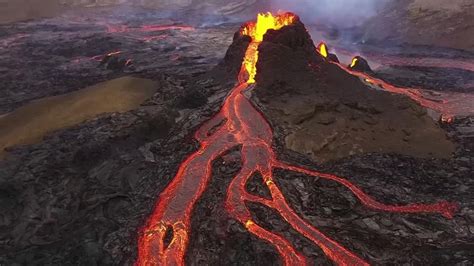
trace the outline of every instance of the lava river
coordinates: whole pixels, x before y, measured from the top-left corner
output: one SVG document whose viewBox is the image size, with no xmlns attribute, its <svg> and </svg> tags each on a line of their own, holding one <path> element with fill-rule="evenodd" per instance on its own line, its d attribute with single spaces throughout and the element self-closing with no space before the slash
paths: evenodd
<svg viewBox="0 0 474 266">
<path fill-rule="evenodd" d="M 169 185 L 160 195 L 155 208 L 142 231 L 139 240 L 139 252 L 136 265 L 184 265 L 184 259 L 191 231 L 191 217 L 194 206 L 205 190 L 211 178 L 211 163 L 223 153 L 237 146 L 241 146 L 241 154 L 243 161 L 240 171 L 233 179 L 228 188 L 225 205 L 230 216 L 239 221 L 249 232 L 273 245 L 286 265 L 306 265 L 306 259 L 283 237 L 267 230 L 254 222 L 246 203 L 257 202 L 275 210 L 297 231 L 318 246 L 334 263 L 342 265 L 369 265 L 364 260 L 325 235 L 300 217 L 293 211 L 274 181 L 273 172 L 275 168 L 285 169 L 334 181 L 350 189 L 363 205 L 374 210 L 405 213 L 437 213 L 451 219 L 457 209 L 457 204 L 444 202 L 427 205 L 423 204 L 412 204 L 404 206 L 391 206 L 378 202 L 344 178 L 287 164 L 278 160 L 272 148 L 273 131 L 269 124 L 263 116 L 241 92 L 254 88 L 256 68 L 258 57 L 258 45 L 262 42 L 264 33 L 270 29 L 277 30 L 292 23 L 299 18 L 289 13 L 274 16 L 269 14 L 259 14 L 257 22 L 248 23 L 240 33 L 251 36 L 252 41 L 246 53 L 238 83 L 229 94 L 218 114 L 199 128 L 194 136 L 201 144 L 199 149 L 182 162 L 176 175 Z M 248 193 L 245 188 L 246 182 L 256 171 L 261 174 L 271 194 L 271 199 L 266 199 Z"/>
</svg>

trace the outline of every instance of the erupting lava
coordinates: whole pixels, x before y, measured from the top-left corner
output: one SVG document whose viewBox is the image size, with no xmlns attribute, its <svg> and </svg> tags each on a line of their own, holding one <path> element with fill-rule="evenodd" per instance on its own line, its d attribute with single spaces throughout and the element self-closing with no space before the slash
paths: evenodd
<svg viewBox="0 0 474 266">
<path fill-rule="evenodd" d="M 318 45 L 317 50 L 320 54 L 321 55 L 326 58 L 328 57 L 328 52 L 327 45 L 323 42 L 322 42 Z"/>
<path fill-rule="evenodd" d="M 231 217 L 239 221 L 249 232 L 273 245 L 279 253 L 286 265 L 305 265 L 306 259 L 292 245 L 289 241 L 280 236 L 265 229 L 252 220 L 252 216 L 245 203 L 257 202 L 275 210 L 297 231 L 322 249 L 325 254 L 335 263 L 343 265 L 368 265 L 366 262 L 328 237 L 298 216 L 291 208 L 274 181 L 273 171 L 276 167 L 334 181 L 348 188 L 367 207 L 375 210 L 405 213 L 438 213 L 451 219 L 457 208 L 456 204 L 444 202 L 429 205 L 421 204 L 412 204 L 404 206 L 392 206 L 379 203 L 356 186 L 344 178 L 311 170 L 296 166 L 292 166 L 278 160 L 272 148 L 273 133 L 269 124 L 263 116 L 241 92 L 253 87 L 258 57 L 258 46 L 263 40 L 264 34 L 270 29 L 277 30 L 293 23 L 299 18 L 289 13 L 274 16 L 268 13 L 259 15 L 256 23 L 250 23 L 244 26 L 240 34 L 251 36 L 252 41 L 247 50 L 239 78 L 239 82 L 226 99 L 219 113 L 197 130 L 195 137 L 201 144 L 199 150 L 189 156 L 180 166 L 176 175 L 170 184 L 161 194 L 153 213 L 144 228 L 139 240 L 139 252 L 137 265 L 183 265 L 186 250 L 189 240 L 193 207 L 205 190 L 211 178 L 211 162 L 222 154 L 234 147 L 241 145 L 242 166 L 240 171 L 233 179 L 227 191 L 226 208 Z M 245 189 L 247 180 L 257 171 L 261 174 L 271 194 L 271 200 L 250 194 Z M 171 239 L 168 245 L 166 239 Z"/>
<path fill-rule="evenodd" d="M 250 22 L 245 25 L 241 32 L 241 34 L 249 36 L 253 39 L 247 50 L 244 58 L 243 67 L 246 69 L 240 73 L 248 75 L 247 83 L 250 84 L 255 83 L 255 77 L 257 72 L 256 68 L 256 64 L 258 60 L 258 48 L 259 44 L 263 41 L 263 37 L 268 30 L 278 30 L 293 23 L 296 17 L 292 14 L 288 13 L 277 16 L 274 16 L 270 13 L 266 13 L 262 14 L 258 14 L 256 22 Z M 245 82 L 242 75 L 240 75 L 239 80 L 242 84 Z"/>
<path fill-rule="evenodd" d="M 352 68 L 356 66 L 358 59 L 359 58 L 354 57 L 351 62 L 350 67 Z"/>
</svg>

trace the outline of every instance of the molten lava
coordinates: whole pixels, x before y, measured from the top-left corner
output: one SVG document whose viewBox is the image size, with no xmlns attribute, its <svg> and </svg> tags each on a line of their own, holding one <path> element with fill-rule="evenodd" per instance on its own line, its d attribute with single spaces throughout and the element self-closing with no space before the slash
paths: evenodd
<svg viewBox="0 0 474 266">
<path fill-rule="evenodd" d="M 352 60 L 351 65 L 350 63 L 350 68 L 354 68 L 356 65 L 358 61 L 358 58 L 354 57 Z"/>
<path fill-rule="evenodd" d="M 252 41 L 246 52 L 243 65 L 245 69 L 248 76 L 247 81 L 250 84 L 255 83 L 255 77 L 257 72 L 256 68 L 256 64 L 258 60 L 258 48 L 259 44 L 263 41 L 263 37 L 268 30 L 278 30 L 285 26 L 292 24 L 295 20 L 296 16 L 294 14 L 288 13 L 283 14 L 275 16 L 270 13 L 261 13 L 263 14 L 258 14 L 256 22 L 250 22 L 245 25 L 241 31 L 241 35 L 251 36 Z"/>
<path fill-rule="evenodd" d="M 323 42 L 322 42 L 318 45 L 317 50 L 319 53 L 321 55 L 326 58 L 328 57 L 328 52 L 327 45 Z"/>
<path fill-rule="evenodd" d="M 255 81 L 258 46 L 262 42 L 264 34 L 270 29 L 278 30 L 297 21 L 297 16 L 288 13 L 274 16 L 268 13 L 259 15 L 256 23 L 248 23 L 240 33 L 251 37 L 252 41 L 247 50 L 239 78 L 239 84 L 234 87 L 224 102 L 220 112 L 198 129 L 194 136 L 201 144 L 199 149 L 182 162 L 176 175 L 169 185 L 161 194 L 153 212 L 145 226 L 139 240 L 139 251 L 137 265 L 183 265 L 191 228 L 191 215 L 195 204 L 204 192 L 211 178 L 211 163 L 223 153 L 237 146 L 241 145 L 242 166 L 240 171 L 232 180 L 228 188 L 225 205 L 229 215 L 240 222 L 249 232 L 273 245 L 286 265 L 306 265 L 306 259 L 285 238 L 262 227 L 253 220 L 246 203 L 251 202 L 259 203 L 275 210 L 298 232 L 318 246 L 335 263 L 343 265 L 369 265 L 364 260 L 325 235 L 300 217 L 291 208 L 274 181 L 273 169 L 280 168 L 334 181 L 350 189 L 363 205 L 374 210 L 404 213 L 438 213 L 448 218 L 452 218 L 457 208 L 456 204 L 445 202 L 430 204 L 412 204 L 404 206 L 390 206 L 378 202 L 349 181 L 340 177 L 286 164 L 278 160 L 272 148 L 273 133 L 269 124 L 263 116 L 241 92 L 252 87 Z M 250 177 L 257 172 L 261 174 L 271 194 L 271 200 L 247 193 L 245 186 Z M 169 244 L 164 240 L 172 236 Z"/>
</svg>

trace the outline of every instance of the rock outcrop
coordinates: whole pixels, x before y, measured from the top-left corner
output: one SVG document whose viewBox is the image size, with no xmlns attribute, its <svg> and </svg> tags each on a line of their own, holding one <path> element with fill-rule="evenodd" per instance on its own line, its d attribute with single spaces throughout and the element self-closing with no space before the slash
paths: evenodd
<svg viewBox="0 0 474 266">
<path fill-rule="evenodd" d="M 445 132 L 439 126 L 427 113 L 426 109 L 406 96 L 394 94 L 367 86 L 359 79 L 317 53 L 314 44 L 302 23 L 298 21 L 293 25 L 285 27 L 278 31 L 268 31 L 259 49 L 259 60 L 257 64 L 257 85 L 254 91 L 254 99 L 275 128 L 277 138 L 281 138 L 285 148 L 306 155 L 317 161 L 324 161 L 338 159 L 352 155 L 371 153 L 394 153 L 424 158 L 436 157 L 441 158 L 451 157 L 455 145 L 446 138 Z M 238 37 L 227 54 L 238 54 Z M 361 71 L 369 70 L 364 67 Z"/>
</svg>

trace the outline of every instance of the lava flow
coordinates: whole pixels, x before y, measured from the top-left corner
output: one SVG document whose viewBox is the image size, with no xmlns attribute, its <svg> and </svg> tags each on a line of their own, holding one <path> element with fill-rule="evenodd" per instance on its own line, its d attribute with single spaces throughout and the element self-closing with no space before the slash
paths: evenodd
<svg viewBox="0 0 474 266">
<path fill-rule="evenodd" d="M 349 73 L 360 78 L 366 82 L 370 84 L 378 87 L 392 93 L 402 94 L 407 96 L 422 106 L 426 108 L 434 110 L 442 114 L 440 119 L 443 121 L 448 121 L 453 119 L 456 114 L 460 114 L 467 113 L 471 112 L 469 106 L 466 111 L 456 105 L 448 104 L 446 100 L 440 101 L 435 101 L 426 98 L 423 94 L 421 90 L 407 87 L 403 88 L 395 86 L 384 81 L 380 79 L 373 77 L 366 73 L 352 70 L 353 67 L 355 67 L 359 60 L 357 57 L 354 57 L 351 62 L 350 66 L 346 67 L 341 64 L 336 62 L 331 62 L 338 65 Z"/>
<path fill-rule="evenodd" d="M 290 13 L 275 15 L 268 13 L 258 15 L 257 22 L 249 23 L 242 28 L 241 34 L 250 36 L 252 41 L 247 50 L 239 77 L 239 83 L 231 91 L 218 114 L 199 128 L 194 136 L 201 144 L 199 150 L 192 154 L 181 164 L 175 177 L 159 197 L 156 207 L 140 235 L 137 265 L 184 265 L 184 258 L 189 240 L 191 224 L 191 215 L 195 204 L 206 189 L 211 177 L 211 162 L 222 154 L 234 147 L 241 145 L 242 166 L 240 171 L 233 179 L 227 191 L 225 206 L 231 217 L 239 221 L 249 232 L 273 245 L 286 265 L 306 265 L 306 259 L 292 245 L 288 240 L 260 226 L 253 220 L 246 203 L 257 202 L 275 210 L 297 231 L 318 246 L 334 263 L 342 265 L 369 265 L 364 260 L 325 235 L 297 215 L 290 207 L 274 180 L 273 171 L 276 167 L 334 181 L 346 187 L 367 207 L 375 210 L 405 213 L 438 213 L 447 218 L 452 218 L 457 209 L 457 204 L 444 202 L 427 205 L 423 204 L 412 204 L 404 206 L 391 206 L 378 202 L 346 179 L 334 175 L 322 173 L 296 166 L 292 166 L 278 160 L 272 148 L 273 133 L 269 124 L 263 116 L 241 92 L 254 87 L 259 44 L 263 41 L 264 34 L 270 29 L 277 30 L 294 23 L 299 18 Z M 271 194 L 271 200 L 247 193 L 245 184 L 253 174 L 260 172 Z"/>
<path fill-rule="evenodd" d="M 443 98 L 434 100 L 427 96 L 430 92 L 429 90 L 425 90 L 418 88 L 398 87 L 388 83 L 381 79 L 376 78 L 364 72 L 358 71 L 353 69 L 360 63 L 359 56 L 353 57 L 349 66 L 345 66 L 329 57 L 328 46 L 322 41 L 317 47 L 316 51 L 323 57 L 328 59 L 330 63 L 336 64 L 342 69 L 351 74 L 358 77 L 368 84 L 393 93 L 406 95 L 423 107 L 434 110 L 442 115 L 440 118 L 443 122 L 453 121 L 455 116 L 463 116 L 472 114 L 473 112 L 471 103 L 473 98 L 471 94 L 463 93 L 435 92 L 439 95 L 443 95 Z M 454 68 L 451 63 L 442 63 L 442 61 L 433 61 L 439 63 L 436 67 Z M 457 67 L 471 71 L 473 66 L 466 64 L 462 64 Z M 420 64 L 424 66 L 434 67 L 432 60 L 426 60 L 426 62 Z M 407 66 L 414 63 L 404 62 Z M 396 61 L 402 65 L 400 61 Z M 387 62 L 394 62 L 394 60 L 390 61 Z"/>
</svg>

